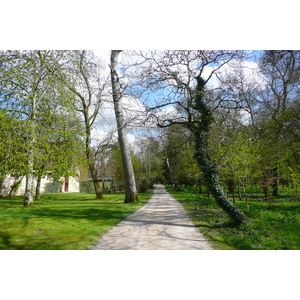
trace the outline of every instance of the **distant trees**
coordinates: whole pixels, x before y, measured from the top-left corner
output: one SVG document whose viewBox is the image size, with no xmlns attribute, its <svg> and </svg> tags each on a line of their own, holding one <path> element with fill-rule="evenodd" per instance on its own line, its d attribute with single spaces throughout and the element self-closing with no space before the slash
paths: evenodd
<svg viewBox="0 0 300 300">
<path fill-rule="evenodd" d="M 169 184 L 170 183 L 173 184 L 176 189 L 183 185 L 190 186 L 197 186 L 200 191 L 201 189 L 201 184 L 202 174 L 195 159 L 194 154 L 194 145 L 191 134 L 187 129 L 183 127 L 178 125 L 173 126 L 162 129 L 162 135 L 160 139 L 162 144 L 161 149 L 162 154 L 161 154 L 164 161 L 164 175 Z"/>
<path fill-rule="evenodd" d="M 278 195 L 280 180 L 286 184 L 289 180 L 290 161 L 294 161 L 293 167 L 297 168 L 299 164 L 294 160 L 299 154 L 299 135 L 297 134 L 299 126 L 299 78 L 299 51 L 264 51 L 259 58 L 255 77 L 250 67 L 241 64 L 235 68 L 231 74 L 223 77 L 221 82 L 227 102 L 234 99 L 239 105 L 240 116 L 236 115 L 233 119 L 225 110 L 222 114 L 227 116 L 227 120 L 233 120 L 237 124 L 231 128 L 229 132 L 234 132 L 236 136 L 243 136 L 244 142 L 240 147 L 247 145 L 248 157 L 250 172 L 249 181 L 253 184 L 261 186 L 265 199 L 270 199 L 271 195 Z M 238 147 L 231 147 L 236 143 L 230 143 L 228 139 L 231 135 L 226 132 L 223 145 L 229 148 L 228 155 L 238 155 L 239 151 Z M 216 128 L 220 132 L 221 127 Z M 268 191 L 272 187 L 272 192 Z"/>
<path fill-rule="evenodd" d="M 163 182 L 164 180 L 164 171 L 163 166 L 164 162 L 163 147 L 159 138 L 152 136 L 146 136 L 146 135 L 139 138 L 136 142 L 137 148 L 134 161 L 133 162 L 135 166 L 135 160 L 138 160 L 140 169 L 136 176 L 137 180 L 137 185 L 140 191 L 141 192 L 145 192 L 149 187 L 153 187 L 154 183 Z"/>
<path fill-rule="evenodd" d="M 272 195 L 279 195 L 279 189 L 281 166 L 281 161 L 284 160 L 282 150 L 285 144 L 295 139 L 294 131 L 297 131 L 296 124 L 298 125 L 299 102 L 300 84 L 300 51 L 274 50 L 269 50 L 264 52 L 260 60 L 260 68 L 266 79 L 266 86 L 261 95 L 263 108 L 262 123 L 261 123 L 265 130 L 262 134 L 262 138 L 273 143 L 268 145 L 268 157 L 272 159 L 269 162 L 269 169 L 271 180 L 271 185 L 273 190 Z"/>
<path fill-rule="evenodd" d="M 159 140 L 152 138 L 142 138 L 137 140 L 135 144 L 139 148 L 137 151 L 133 151 L 133 146 L 130 147 L 132 162 L 138 192 L 144 193 L 148 188 L 152 187 L 155 183 L 164 181 L 163 156 Z M 125 176 L 124 177 L 122 158 L 120 147 L 117 142 L 112 148 L 106 164 L 106 174 L 112 176 L 113 182 L 112 184 L 114 189 L 123 191 L 126 187 Z"/>
</svg>

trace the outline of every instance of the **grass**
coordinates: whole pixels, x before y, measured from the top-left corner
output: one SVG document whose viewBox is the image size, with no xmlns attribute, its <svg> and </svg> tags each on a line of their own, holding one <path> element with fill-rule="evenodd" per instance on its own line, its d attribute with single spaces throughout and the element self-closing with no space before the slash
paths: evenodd
<svg viewBox="0 0 300 300">
<path fill-rule="evenodd" d="M 10 198 L 0 198 L 0 249 L 40 250 L 80 250 L 89 249 L 97 240 L 102 235 L 122 220 L 145 204 L 150 198 L 153 193 L 150 192 L 139 194 L 139 203 L 124 204 L 124 194 L 120 193 L 116 194 L 105 194 L 102 200 L 96 199 L 94 194 L 74 193 L 45 194 L 41 195 L 41 201 L 36 202 L 28 208 L 23 207 L 23 197 L 19 196 Z"/>
<path fill-rule="evenodd" d="M 214 199 L 209 198 L 202 194 L 198 195 L 193 193 L 191 189 L 183 189 L 180 191 L 175 191 L 170 185 L 167 189 L 183 206 L 189 214 L 192 220 L 210 242 L 214 249 L 229 249 L 250 250 L 254 249 L 269 250 L 283 250 L 287 249 L 292 250 L 300 249 L 300 199 L 296 197 L 290 197 L 286 195 L 272 198 L 273 201 L 271 207 L 268 203 L 258 200 L 259 197 L 249 200 L 249 210 L 246 208 L 245 201 L 236 201 L 235 206 L 245 213 L 250 222 L 237 226 L 232 223 L 228 216 L 218 207 Z"/>
</svg>

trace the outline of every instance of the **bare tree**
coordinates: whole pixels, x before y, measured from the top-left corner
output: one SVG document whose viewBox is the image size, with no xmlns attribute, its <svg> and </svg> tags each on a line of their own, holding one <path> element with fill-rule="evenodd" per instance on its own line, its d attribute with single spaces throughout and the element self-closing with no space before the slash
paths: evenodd
<svg viewBox="0 0 300 300">
<path fill-rule="evenodd" d="M 129 144 L 127 138 L 126 127 L 126 123 L 123 114 L 122 99 L 122 95 L 120 87 L 119 78 L 117 69 L 119 52 L 120 54 L 121 50 L 111 50 L 111 77 L 112 87 L 114 106 L 116 118 L 118 133 L 118 138 L 121 151 L 123 167 L 124 171 L 125 179 L 125 203 L 135 202 L 138 201 L 138 195 L 136 185 L 135 177 L 132 163 L 130 149 Z"/>
<path fill-rule="evenodd" d="M 95 161 L 95 156 L 98 154 L 93 151 L 92 140 L 92 130 L 103 102 L 103 96 L 105 85 L 103 78 L 101 76 L 101 65 L 96 60 L 92 52 L 90 51 L 74 51 L 76 50 L 66 52 L 66 63 L 60 67 L 61 72 L 56 74 L 58 77 L 75 97 L 74 106 L 76 110 L 80 113 L 84 120 L 85 136 L 85 152 L 87 161 L 91 175 L 96 195 L 97 198 L 102 199 L 102 186 L 100 183 L 100 179 Z"/>
<path fill-rule="evenodd" d="M 132 74 L 134 82 L 139 82 L 141 86 L 146 88 L 145 93 L 156 91 L 156 98 L 158 101 L 154 104 L 153 96 L 148 104 L 149 113 L 156 121 L 159 127 L 167 127 L 176 124 L 184 126 L 190 130 L 194 139 L 195 149 L 195 154 L 199 167 L 202 169 L 208 189 L 222 208 L 237 224 L 241 224 L 246 219 L 245 215 L 234 206 L 226 197 L 226 195 L 221 186 L 216 163 L 212 160 L 208 142 L 208 138 L 212 123 L 214 122 L 214 110 L 220 106 L 223 100 L 221 91 L 213 90 L 206 85 L 217 71 L 239 55 L 239 51 L 152 51 L 145 53 L 139 53 L 142 62 L 137 69 L 135 64 Z M 171 114 L 162 114 L 162 111 L 171 107 L 176 108 L 176 111 Z"/>
</svg>

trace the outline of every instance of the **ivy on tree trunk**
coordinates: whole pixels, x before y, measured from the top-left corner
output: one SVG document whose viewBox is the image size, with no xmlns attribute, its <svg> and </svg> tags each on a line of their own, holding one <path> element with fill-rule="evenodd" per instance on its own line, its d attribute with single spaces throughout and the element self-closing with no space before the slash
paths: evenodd
<svg viewBox="0 0 300 300">
<path fill-rule="evenodd" d="M 235 223 L 239 224 L 243 223 L 246 219 L 245 215 L 239 210 L 228 200 L 224 191 L 220 183 L 219 176 L 216 164 L 209 155 L 208 144 L 208 135 L 210 127 L 213 121 L 213 116 L 212 111 L 208 105 L 204 102 L 204 91 L 205 81 L 199 76 L 197 76 L 197 85 L 195 93 L 195 108 L 200 114 L 200 119 L 199 123 L 188 124 L 193 134 L 195 142 L 195 157 L 203 172 L 206 183 L 209 191 L 213 196 L 218 204 L 232 219 Z"/>
</svg>

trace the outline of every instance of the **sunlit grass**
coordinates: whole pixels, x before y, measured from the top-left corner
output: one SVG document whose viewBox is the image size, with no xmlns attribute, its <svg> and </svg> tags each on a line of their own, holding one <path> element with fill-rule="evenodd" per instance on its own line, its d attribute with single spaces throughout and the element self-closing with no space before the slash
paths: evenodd
<svg viewBox="0 0 300 300">
<path fill-rule="evenodd" d="M 179 192 L 168 186 L 167 189 L 184 207 L 188 212 L 192 220 L 210 242 L 215 249 L 267 249 L 271 250 L 296 249 L 300 249 L 300 203 L 299 199 L 295 197 L 281 196 L 273 198 L 274 201 L 271 206 L 267 203 L 263 201 L 253 200 L 249 200 L 249 210 L 246 208 L 245 201 L 236 201 L 235 205 L 247 215 L 249 222 L 238 227 L 232 223 L 228 216 L 218 207 L 214 199 L 208 198 L 204 195 L 192 193 L 189 189 L 184 189 Z"/>
<path fill-rule="evenodd" d="M 47 194 L 41 195 L 41 201 L 35 203 L 28 208 L 23 207 L 23 201 L 22 197 L 5 198 L 0 199 L 0 249 L 12 249 L 49 250 L 54 249 L 58 250 L 77 249 L 89 249 L 94 242 L 102 235 L 130 214 L 144 205 L 151 198 L 151 193 L 139 194 L 140 202 L 131 204 L 124 204 L 124 194 L 107 194 L 100 200 L 95 198 L 95 194 L 71 193 L 62 193 L 58 194 Z"/>
</svg>

